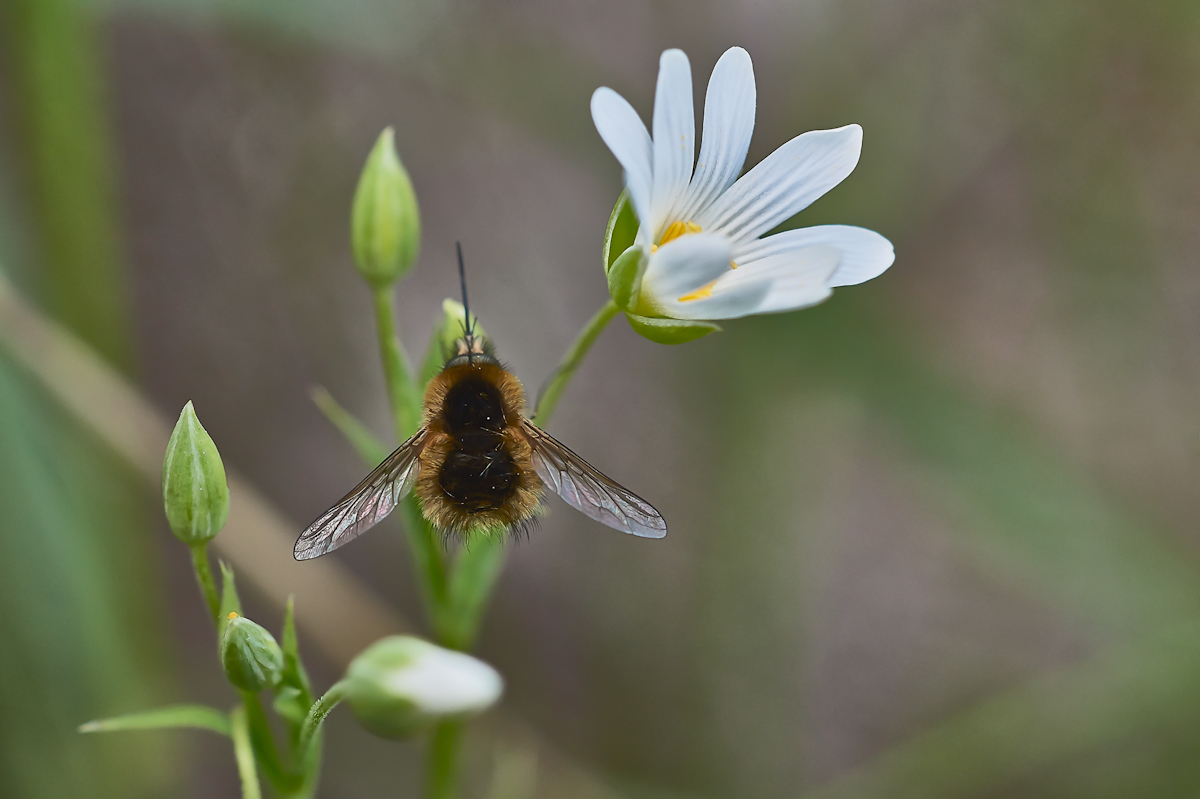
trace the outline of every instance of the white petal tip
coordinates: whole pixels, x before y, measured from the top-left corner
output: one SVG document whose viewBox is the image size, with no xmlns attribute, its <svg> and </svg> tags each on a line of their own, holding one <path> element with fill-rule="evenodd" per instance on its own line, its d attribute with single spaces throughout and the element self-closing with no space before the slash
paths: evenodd
<svg viewBox="0 0 1200 799">
<path fill-rule="evenodd" d="M 685 53 L 681 49 L 673 48 L 664 51 L 660 57 L 660 68 L 670 65 L 679 65 L 690 68 L 690 63 Z"/>
</svg>

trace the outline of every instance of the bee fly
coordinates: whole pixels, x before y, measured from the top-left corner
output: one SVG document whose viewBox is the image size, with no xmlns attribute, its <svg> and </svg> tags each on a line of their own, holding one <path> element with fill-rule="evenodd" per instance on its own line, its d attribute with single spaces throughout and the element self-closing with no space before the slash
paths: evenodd
<svg viewBox="0 0 1200 799">
<path fill-rule="evenodd" d="M 457 248 L 465 315 L 464 332 L 443 368 L 425 390 L 422 428 L 388 457 L 352 491 L 309 526 L 297 540 L 293 554 L 298 561 L 314 558 L 340 547 L 382 521 L 410 491 L 415 493 L 425 517 L 438 529 L 461 535 L 487 530 L 518 531 L 532 520 L 547 488 L 583 514 L 610 527 L 641 537 L 660 538 L 666 535 L 666 521 L 650 504 L 605 476 L 524 416 L 525 396 L 521 382 L 496 359 L 491 342 L 475 332 L 467 302 L 461 247 Z"/>
</svg>

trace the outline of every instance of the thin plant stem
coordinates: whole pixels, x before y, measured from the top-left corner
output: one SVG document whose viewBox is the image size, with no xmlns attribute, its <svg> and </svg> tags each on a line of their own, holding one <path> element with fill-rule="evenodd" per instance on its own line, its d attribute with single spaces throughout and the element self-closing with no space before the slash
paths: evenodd
<svg viewBox="0 0 1200 799">
<path fill-rule="evenodd" d="M 323 721 L 333 709 L 345 697 L 347 685 L 344 680 L 336 683 L 332 686 L 311 706 L 308 714 L 303 723 L 297 745 L 297 756 L 301 763 L 305 762 L 308 757 L 308 749 L 316 739 Z"/>
<path fill-rule="evenodd" d="M 567 351 L 562 361 L 539 396 L 535 410 L 534 421 L 542 428 L 547 424 L 568 384 L 583 359 L 588 353 L 602 331 L 620 310 L 613 300 L 609 299 L 588 322 Z"/>
<path fill-rule="evenodd" d="M 446 721 L 437 725 L 432 732 L 427 763 L 425 799 L 452 799 L 456 796 L 458 780 L 458 766 L 462 746 L 463 721 Z"/>
<path fill-rule="evenodd" d="M 261 799 L 262 795 L 257 773 L 254 753 L 245 708 L 238 706 L 230 712 L 230 724 L 236 762 L 240 779 L 243 799 Z"/>
<path fill-rule="evenodd" d="M 386 287 L 372 287 L 379 345 L 385 377 L 397 438 L 402 441 L 415 433 L 421 417 L 421 407 L 409 365 L 397 335 L 392 288 Z M 446 602 L 446 565 L 431 527 L 424 519 L 414 497 L 409 496 L 401 505 L 400 509 L 414 559 L 420 587 L 427 613 L 437 634 L 446 626 L 443 621 Z"/>
<path fill-rule="evenodd" d="M 189 545 L 193 566 L 197 581 L 215 624 L 219 621 L 221 598 L 213 577 L 207 553 L 207 543 Z"/>
<path fill-rule="evenodd" d="M 264 774 L 273 787 L 278 793 L 285 794 L 293 791 L 298 787 L 300 780 L 286 771 L 282 765 L 270 725 L 257 693 L 241 691 L 243 706 L 254 751 Z"/>
<path fill-rule="evenodd" d="M 372 287 L 378 340 L 396 433 L 397 441 L 403 441 L 415 433 L 419 425 L 421 409 L 407 357 L 398 338 L 393 300 L 392 287 Z"/>
</svg>

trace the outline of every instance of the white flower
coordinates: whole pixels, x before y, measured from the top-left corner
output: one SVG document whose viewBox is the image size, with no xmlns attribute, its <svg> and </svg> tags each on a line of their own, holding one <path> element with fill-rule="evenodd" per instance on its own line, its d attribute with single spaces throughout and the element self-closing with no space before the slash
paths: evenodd
<svg viewBox="0 0 1200 799">
<path fill-rule="evenodd" d="M 383 737 L 405 737 L 445 718 L 458 718 L 478 713 L 495 703 L 503 692 L 503 679 L 491 666 L 467 654 L 446 649 L 410 636 L 390 636 L 374 643 L 357 656 L 348 669 L 344 683 L 347 698 L 355 715 L 367 729 Z"/>
<path fill-rule="evenodd" d="M 661 55 L 653 118 L 653 139 L 630 104 L 607 86 L 594 92 L 590 106 L 597 131 L 624 168 L 628 195 L 641 226 L 634 243 L 648 256 L 634 313 L 675 319 L 708 320 L 793 310 L 822 302 L 834 287 L 857 284 L 878 276 L 894 262 L 892 243 L 873 231 L 853 226 L 829 225 L 790 230 L 766 237 L 762 235 L 802 210 L 846 178 L 858 162 L 863 130 L 857 125 L 805 133 L 786 143 L 739 179 L 754 126 L 756 95 L 751 58 L 743 48 L 727 50 L 715 65 L 707 90 L 704 112 L 704 139 L 693 171 L 695 130 L 690 65 L 682 50 L 668 50 Z"/>
</svg>

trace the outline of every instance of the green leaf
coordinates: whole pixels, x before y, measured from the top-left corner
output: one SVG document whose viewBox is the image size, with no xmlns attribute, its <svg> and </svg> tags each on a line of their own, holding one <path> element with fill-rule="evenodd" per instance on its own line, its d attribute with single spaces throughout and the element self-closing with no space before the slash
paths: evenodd
<svg viewBox="0 0 1200 799">
<path fill-rule="evenodd" d="M 226 714 L 216 709 L 201 705 L 175 705 L 154 710 L 91 721 L 79 726 L 78 731 L 82 733 L 110 732 L 155 729 L 202 729 L 228 736 L 230 732 L 229 720 Z"/>
<path fill-rule="evenodd" d="M 305 711 L 310 703 L 312 695 L 310 682 L 301 660 L 298 649 L 298 640 L 294 618 L 294 596 L 289 596 L 286 606 L 282 632 L 282 649 L 284 657 L 284 665 L 282 683 L 298 690 L 301 695 L 301 702 L 305 704 Z"/>
<path fill-rule="evenodd" d="M 217 621 L 218 629 L 218 643 L 223 639 L 226 627 L 231 617 L 235 617 L 241 614 L 240 600 L 236 587 L 234 573 L 231 567 L 222 560 L 219 565 L 222 573 L 222 595 L 220 611 Z"/>
<path fill-rule="evenodd" d="M 630 247 L 620 254 L 612 264 L 607 274 L 609 293 L 616 305 L 623 310 L 630 311 L 636 307 L 639 298 L 641 281 L 648 259 L 644 259 L 644 251 L 639 247 Z"/>
<path fill-rule="evenodd" d="M 382 462 L 388 456 L 388 449 L 372 434 L 368 428 L 337 402 L 327 390 L 319 385 L 310 390 L 313 401 L 326 417 L 342 434 L 356 451 L 362 460 L 372 467 Z"/>
<path fill-rule="evenodd" d="M 603 264 L 607 273 L 617 258 L 633 245 L 639 225 L 631 203 L 628 200 L 627 192 L 622 192 L 613 209 L 606 230 L 603 251 Z"/>
<path fill-rule="evenodd" d="M 657 343 L 671 345 L 689 342 L 721 329 L 718 325 L 710 322 L 646 317 L 626 312 L 626 317 L 634 331 L 646 338 Z"/>
</svg>

